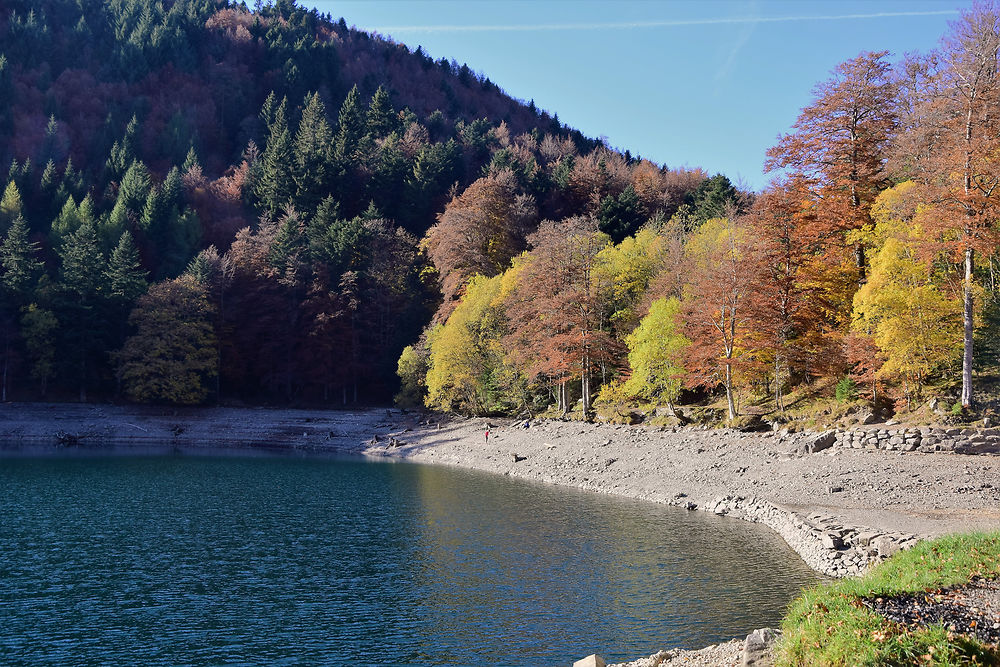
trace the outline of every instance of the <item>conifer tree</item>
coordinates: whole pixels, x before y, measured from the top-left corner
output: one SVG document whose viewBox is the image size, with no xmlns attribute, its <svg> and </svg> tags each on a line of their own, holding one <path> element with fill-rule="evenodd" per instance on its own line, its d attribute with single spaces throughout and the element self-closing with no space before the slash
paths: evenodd
<svg viewBox="0 0 1000 667">
<path fill-rule="evenodd" d="M 13 345 L 16 323 L 20 309 L 27 304 L 36 285 L 42 266 L 35 256 L 38 251 L 38 245 L 29 241 L 27 224 L 22 216 L 18 216 L 13 222 L 0 248 L 0 319 L 0 325 L 2 336 L 2 368 L 0 378 L 0 399 L 6 402 L 9 370 L 13 353 Z"/>
<path fill-rule="evenodd" d="M 181 168 L 184 173 L 188 173 L 191 169 L 201 166 L 197 153 L 193 145 L 189 149 Z"/>
<path fill-rule="evenodd" d="M 29 241 L 27 224 L 22 216 L 18 216 L 13 222 L 0 248 L 0 265 L 3 269 L 2 280 L 5 296 L 19 305 L 24 305 L 40 275 L 42 264 L 36 257 L 38 250 L 38 244 Z"/>
<path fill-rule="evenodd" d="M 18 217 L 23 215 L 23 204 L 19 189 L 15 181 L 11 178 L 6 187 L 2 199 L 0 199 L 0 231 L 4 230 Z"/>
<path fill-rule="evenodd" d="M 100 292 L 106 269 L 106 261 L 101 250 L 97 232 L 88 220 L 67 237 L 59 253 L 62 261 L 60 284 L 63 341 L 60 347 L 68 372 L 79 385 L 81 401 L 86 401 L 88 387 L 93 368 L 93 358 L 103 347 L 106 328 L 99 311 L 100 301 Z"/>
<path fill-rule="evenodd" d="M 287 98 L 283 98 L 279 106 L 275 109 L 270 126 L 268 139 L 253 181 L 253 190 L 259 208 L 270 216 L 276 215 L 290 200 L 295 191 L 295 187 L 290 168 L 292 161 L 292 142 L 287 119 Z"/>
<path fill-rule="evenodd" d="M 110 180 L 117 181 L 123 176 L 135 159 L 135 145 L 138 128 L 138 121 L 137 116 L 133 115 L 128 124 L 124 135 L 121 139 L 114 142 L 106 166 Z"/>
<path fill-rule="evenodd" d="M 296 204 L 301 210 L 312 211 L 328 191 L 330 183 L 332 131 L 327 120 L 323 103 L 318 94 L 314 93 L 307 98 L 294 142 L 294 170 L 293 174 L 296 186 Z"/>
<path fill-rule="evenodd" d="M 130 304 L 147 290 L 147 272 L 142 269 L 138 251 L 135 245 L 131 234 L 126 230 L 122 235 L 117 245 L 110 256 L 105 274 L 104 288 L 109 299 L 119 304 Z"/>
<path fill-rule="evenodd" d="M 362 139 L 365 133 L 365 117 L 361 108 L 358 89 L 356 84 L 349 92 L 341 106 L 338 118 L 338 127 L 334 147 L 334 154 L 342 169 L 346 168 L 351 160 L 355 158 Z"/>
<path fill-rule="evenodd" d="M 367 131 L 373 138 L 382 138 L 398 130 L 398 117 L 391 103 L 389 93 L 383 86 L 379 86 L 371 100 L 367 114 Z"/>
<path fill-rule="evenodd" d="M 110 249 L 117 243 L 123 233 L 135 222 L 140 221 L 152 191 L 152 180 L 148 169 L 141 161 L 135 160 L 131 164 L 121 180 L 115 204 L 105 224 L 101 225 L 100 234 L 104 247 Z"/>
</svg>

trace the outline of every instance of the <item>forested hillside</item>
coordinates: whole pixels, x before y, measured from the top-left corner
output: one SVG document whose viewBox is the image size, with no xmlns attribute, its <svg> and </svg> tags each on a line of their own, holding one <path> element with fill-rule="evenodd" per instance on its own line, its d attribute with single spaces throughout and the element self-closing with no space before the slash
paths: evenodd
<svg viewBox="0 0 1000 667">
<path fill-rule="evenodd" d="M 615 241 L 680 219 L 688 230 L 743 199 L 722 175 L 710 179 L 699 170 L 671 170 L 614 151 L 560 124 L 557 118 L 504 94 L 488 78 L 460 65 L 348 28 L 346 23 L 282 0 L 252 9 L 224 0 L 113 0 L 102 2 L 0 0 L 0 159 L 7 165 L 0 202 L 0 398 L 118 398 L 148 402 L 195 403 L 221 400 L 337 402 L 387 401 L 398 387 L 397 360 L 407 343 L 425 349 L 427 325 L 447 322 L 477 275 L 500 276 L 551 222 L 581 216 Z M 595 331 L 607 330 L 604 314 L 594 312 Z"/>
<path fill-rule="evenodd" d="M 426 342 L 404 352 L 398 369 L 405 382 L 401 400 L 471 413 L 535 411 L 554 403 L 561 410 L 590 414 L 592 395 L 606 411 L 626 415 L 635 407 L 663 406 L 669 414 L 678 401 L 699 402 L 711 420 L 753 426 L 746 414 L 785 413 L 790 393 L 818 397 L 819 387 L 845 405 L 863 399 L 884 413 L 922 408 L 967 419 L 995 411 L 999 314 L 996 269 L 1000 207 L 1000 13 L 994 3 L 981 3 L 961 16 L 935 50 L 893 61 L 887 52 L 863 53 L 839 66 L 818 86 L 792 129 L 768 153 L 772 184 L 753 198 L 729 191 L 720 179 L 700 191 L 718 204 L 646 216 L 648 207 L 628 223 L 629 200 L 642 194 L 642 167 L 633 169 L 633 184 L 614 199 L 592 199 L 592 205 L 538 213 L 516 198 L 516 173 L 475 184 L 450 202 L 427 238 L 428 255 L 441 276 L 445 303 Z M 484 215 L 472 213 L 476 200 L 497 202 Z M 526 252 L 503 234 L 519 241 L 530 226 Z"/>
</svg>

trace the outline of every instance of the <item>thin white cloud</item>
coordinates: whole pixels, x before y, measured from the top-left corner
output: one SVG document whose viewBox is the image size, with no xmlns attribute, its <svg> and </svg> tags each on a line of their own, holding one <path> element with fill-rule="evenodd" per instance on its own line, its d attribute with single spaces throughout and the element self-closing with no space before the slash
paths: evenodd
<svg viewBox="0 0 1000 667">
<path fill-rule="evenodd" d="M 523 24 L 501 25 L 412 25 L 375 27 L 374 30 L 383 34 L 453 32 L 521 32 L 544 31 L 572 31 L 638 29 L 710 25 L 749 24 L 819 21 L 854 20 L 906 17 L 949 15 L 957 14 L 958 10 L 937 10 L 933 11 L 914 11 L 863 13 L 832 15 L 816 15 L 761 17 L 757 16 L 653 21 L 594 23 Z"/>
<path fill-rule="evenodd" d="M 732 43 L 725 61 L 722 65 L 716 72 L 713 80 L 717 83 L 728 76 L 735 64 L 739 55 L 749 40 L 756 27 L 757 23 L 747 23 L 740 29 L 740 33 Z"/>
</svg>

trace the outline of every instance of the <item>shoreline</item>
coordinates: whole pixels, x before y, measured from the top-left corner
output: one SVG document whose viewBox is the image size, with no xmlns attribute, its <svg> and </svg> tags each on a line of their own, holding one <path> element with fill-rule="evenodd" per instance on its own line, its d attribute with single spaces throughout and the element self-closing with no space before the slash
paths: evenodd
<svg viewBox="0 0 1000 667">
<path fill-rule="evenodd" d="M 135 454 L 183 453 L 205 455 L 247 454 L 346 455 L 454 466 L 713 513 L 769 526 L 814 570 L 835 577 L 855 575 L 919 539 L 957 532 L 1000 529 L 1000 457 L 914 451 L 904 452 L 834 446 L 814 454 L 777 434 L 750 434 L 724 429 L 643 427 L 562 421 L 464 418 L 373 408 L 353 411 L 270 408 L 168 408 L 104 405 L 10 403 L 0 405 L 0 456 Z M 666 666 L 675 657 L 687 663 L 709 653 L 672 651 L 662 657 Z"/>
<path fill-rule="evenodd" d="M 78 404 L 0 403 L 0 456 L 28 456 L 45 454 L 156 453 L 182 452 L 192 454 L 263 453 L 356 455 L 455 466 L 712 513 L 764 524 L 776 532 L 815 570 L 833 577 L 855 574 L 920 538 L 973 530 L 1000 530 L 1000 456 L 859 449 L 835 446 L 813 454 L 775 434 L 751 434 L 725 429 L 643 427 L 566 421 L 466 418 L 375 408 L 348 411 L 308 409 L 215 407 L 179 408 Z M 491 424 L 489 442 L 485 438 L 485 424 Z"/>
</svg>

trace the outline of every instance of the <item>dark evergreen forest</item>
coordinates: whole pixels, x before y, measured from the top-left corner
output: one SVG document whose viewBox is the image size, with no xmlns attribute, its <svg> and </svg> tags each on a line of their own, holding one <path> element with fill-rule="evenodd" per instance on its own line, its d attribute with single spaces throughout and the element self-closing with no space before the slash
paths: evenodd
<svg viewBox="0 0 1000 667">
<path fill-rule="evenodd" d="M 587 215 L 612 242 L 620 242 L 646 224 L 682 219 L 690 229 L 746 200 L 722 175 L 710 178 L 700 170 L 672 170 L 614 150 L 561 124 L 556 116 L 510 96 L 471 68 L 348 28 L 347 23 L 283 0 L 251 8 L 224 0 L 0 0 L 0 157 L 7 166 L 0 210 L 0 351 L 2 399 L 115 399 L 186 404 L 225 401 L 339 404 L 388 401 L 398 389 L 397 362 L 405 345 L 424 345 L 430 325 L 447 320 L 474 274 L 500 275 L 524 249 L 541 222 Z"/>
</svg>

